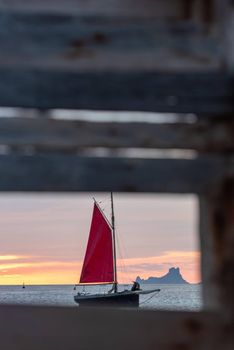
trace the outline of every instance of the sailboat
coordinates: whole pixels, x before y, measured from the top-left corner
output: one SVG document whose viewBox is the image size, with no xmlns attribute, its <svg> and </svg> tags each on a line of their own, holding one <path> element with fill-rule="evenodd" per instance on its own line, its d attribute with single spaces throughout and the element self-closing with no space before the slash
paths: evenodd
<svg viewBox="0 0 234 350">
<path fill-rule="evenodd" d="M 115 238 L 115 221 L 113 199 L 113 195 L 111 192 L 111 224 L 94 198 L 94 205 L 92 219 L 86 252 L 81 273 L 79 285 L 105 285 L 109 284 L 113 286 L 107 294 L 91 294 L 79 292 L 74 297 L 75 302 L 79 304 L 79 306 L 97 306 L 126 307 L 139 307 L 139 294 L 148 294 L 161 291 L 159 289 L 149 290 L 145 291 L 141 290 L 139 285 L 136 281 L 130 290 L 119 291 L 117 279 L 116 247 Z"/>
</svg>

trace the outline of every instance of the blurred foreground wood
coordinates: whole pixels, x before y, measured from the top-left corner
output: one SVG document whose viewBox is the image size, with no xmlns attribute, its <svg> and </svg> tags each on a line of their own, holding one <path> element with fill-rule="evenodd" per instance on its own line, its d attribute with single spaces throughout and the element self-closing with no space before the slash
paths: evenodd
<svg viewBox="0 0 234 350">
<path fill-rule="evenodd" d="M 13 306 L 0 306 L 0 320 L 1 324 L 0 333 L 1 345 L 4 350 L 12 349 L 23 350 L 38 350 L 89 349 L 97 348 L 102 350 L 117 349 L 129 350 L 138 348 L 148 350 L 156 348 L 164 350 L 173 349 L 185 349 L 189 350 L 202 349 L 209 350 L 224 349 L 231 350 L 234 338 L 233 331 L 228 322 L 215 313 L 181 312 L 163 312 L 155 311 L 90 309 L 43 307 Z"/>
<path fill-rule="evenodd" d="M 7 306 L 0 306 L 0 345 L 3 350 L 122 349 L 193 350 L 234 350 L 234 169 L 233 165 L 234 133 L 233 115 L 234 111 L 234 8 L 232 0 L 48 0 L 0 0 L 0 106 L 34 108 L 37 112 L 22 110 L 17 118 L 0 118 L 0 191 L 108 191 L 197 194 L 199 203 L 199 227 L 204 303 L 205 312 L 171 312 L 112 310 L 80 310 L 76 308 L 59 308 Z M 93 121 L 69 120 L 64 111 L 63 120 L 51 117 L 50 108 L 119 111 L 182 113 L 169 122 L 167 118 L 159 123 L 155 114 L 148 123 L 146 114 L 141 114 L 141 121 L 118 120 L 100 121 L 98 117 Z"/>
</svg>

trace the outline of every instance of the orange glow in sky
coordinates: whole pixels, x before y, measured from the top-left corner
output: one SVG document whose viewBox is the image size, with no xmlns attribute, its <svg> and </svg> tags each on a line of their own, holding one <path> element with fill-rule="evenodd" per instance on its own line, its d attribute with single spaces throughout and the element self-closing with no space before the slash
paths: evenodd
<svg viewBox="0 0 234 350">
<path fill-rule="evenodd" d="M 11 195 L 1 196 L 0 203 L 1 246 L 0 251 L 0 284 L 49 284 L 73 284 L 78 283 L 87 242 L 92 210 L 92 194 L 72 195 Z M 170 267 L 179 267 L 183 276 L 187 281 L 195 283 L 200 281 L 200 255 L 197 248 L 196 237 L 196 202 L 193 197 L 185 196 L 164 196 L 142 195 L 132 196 L 131 195 L 115 195 L 115 203 L 118 261 L 118 279 L 120 283 L 130 283 L 138 276 L 145 279 L 151 276 L 159 277 L 167 273 Z M 110 217 L 109 195 L 97 195 L 97 199 L 101 201 L 100 205 L 105 209 L 105 214 Z M 119 251 L 119 245 L 123 250 Z"/>
<path fill-rule="evenodd" d="M 0 265 L 0 276 L 1 284 L 19 284 L 23 282 L 30 284 L 73 284 L 78 283 L 82 264 L 82 262 L 74 261 L 65 262 L 63 261 L 54 261 L 34 262 L 32 257 L 15 257 L 10 261 L 9 256 L 1 256 L 0 259 L 2 262 Z M 147 257 L 124 259 L 118 259 L 118 279 L 120 283 L 128 283 L 134 280 L 139 274 L 141 278 L 147 278 L 150 276 L 163 276 L 171 266 L 180 267 L 184 278 L 191 283 L 195 283 L 200 281 L 199 270 L 199 252 L 176 252 L 166 252 L 163 255 L 155 257 Z M 7 260 L 4 262 L 4 257 Z M 26 260 L 23 262 L 20 260 Z"/>
</svg>

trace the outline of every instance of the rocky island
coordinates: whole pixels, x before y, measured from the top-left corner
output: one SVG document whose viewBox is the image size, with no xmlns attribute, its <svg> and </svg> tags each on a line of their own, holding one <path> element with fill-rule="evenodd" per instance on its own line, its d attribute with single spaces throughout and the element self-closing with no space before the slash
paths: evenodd
<svg viewBox="0 0 234 350">
<path fill-rule="evenodd" d="M 142 279 L 138 276 L 136 279 L 137 282 L 141 284 L 188 284 L 188 283 L 182 276 L 179 268 L 177 268 L 173 267 L 169 269 L 168 273 L 161 277 L 150 277 L 147 279 Z"/>
</svg>

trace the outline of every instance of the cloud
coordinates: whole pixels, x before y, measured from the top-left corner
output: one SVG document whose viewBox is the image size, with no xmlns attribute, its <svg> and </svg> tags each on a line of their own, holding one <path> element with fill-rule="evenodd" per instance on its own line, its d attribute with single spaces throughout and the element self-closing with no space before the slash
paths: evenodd
<svg viewBox="0 0 234 350">
<path fill-rule="evenodd" d="M 6 261 L 13 261 L 26 260 L 32 258 L 31 256 L 25 255 L 0 255 L 0 265 L 3 260 L 3 262 Z"/>
<path fill-rule="evenodd" d="M 191 282 L 196 282 L 200 281 L 199 264 L 200 266 L 200 253 L 197 251 L 167 251 L 162 254 L 157 256 L 125 259 L 120 259 L 118 265 L 121 270 L 121 276 L 125 281 L 130 275 L 132 280 L 138 275 L 144 278 L 148 278 L 151 274 L 158 277 L 167 273 L 169 268 L 173 266 L 180 267 L 184 278 Z"/>
<path fill-rule="evenodd" d="M 18 259 L 18 256 L 14 255 L 0 255 L 0 261 L 16 260 Z"/>
<path fill-rule="evenodd" d="M 83 261 L 73 260 L 67 262 L 67 258 L 59 260 L 46 259 L 46 257 L 34 256 L 19 256 L 11 254 L 12 255 L 0 255 L 0 273 L 1 277 L 0 282 L 2 284 L 9 283 L 9 279 L 13 283 L 20 284 L 23 280 L 28 279 L 32 283 L 31 281 L 36 284 L 45 283 L 54 283 L 58 284 L 67 283 L 77 283 L 82 266 Z M 184 278 L 191 282 L 197 282 L 200 280 L 199 269 L 200 253 L 196 251 L 167 251 L 157 256 L 132 258 L 126 259 L 118 259 L 118 276 L 119 282 L 126 283 L 132 281 L 139 274 L 142 278 L 146 278 L 150 276 L 160 276 L 167 273 L 168 269 L 173 266 L 180 267 Z"/>
<path fill-rule="evenodd" d="M 164 263 L 183 263 L 192 259 L 198 259 L 200 256 L 199 252 L 195 251 L 188 251 L 190 252 L 182 251 L 167 251 L 162 254 L 157 256 L 149 257 L 132 258 L 126 259 L 120 259 L 120 261 L 124 261 L 125 265 L 130 266 L 136 266 L 141 265 L 143 264 L 148 266 L 151 265 L 156 265 Z"/>
<path fill-rule="evenodd" d="M 20 263 L 20 262 L 5 264 L 0 264 L 0 270 L 2 270 L 9 269 L 7 270 L 14 269 L 21 269 L 23 272 L 23 268 L 26 272 L 27 269 L 33 270 L 34 269 L 44 270 L 42 269 L 52 268 L 61 269 L 73 267 L 80 267 L 80 263 L 76 261 L 74 262 L 54 261 L 47 261 L 43 262 L 32 262 L 24 263 L 26 262 Z"/>
</svg>

